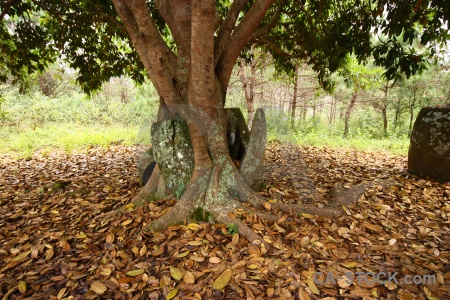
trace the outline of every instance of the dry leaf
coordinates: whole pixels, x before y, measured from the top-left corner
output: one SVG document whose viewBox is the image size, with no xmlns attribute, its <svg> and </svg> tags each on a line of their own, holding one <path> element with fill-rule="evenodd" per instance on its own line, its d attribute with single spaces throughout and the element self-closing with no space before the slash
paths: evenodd
<svg viewBox="0 0 450 300">
<path fill-rule="evenodd" d="M 190 253 L 189 251 L 185 251 L 185 252 L 180 253 L 176 255 L 175 256 L 175 257 L 180 258 L 182 258 L 186 256 Z"/>
<path fill-rule="evenodd" d="M 107 289 L 107 287 L 102 283 L 98 281 L 94 281 L 91 285 L 91 290 L 95 292 L 97 294 L 103 294 Z"/>
<path fill-rule="evenodd" d="M 178 292 L 178 288 L 174 288 L 176 289 L 172 289 L 167 295 L 166 299 L 169 300 L 173 298 L 177 295 Z"/>
<path fill-rule="evenodd" d="M 314 294 L 319 295 L 320 293 L 320 292 L 315 283 L 313 280 L 308 280 L 307 282 L 308 286 Z"/>
<path fill-rule="evenodd" d="M 349 280 L 346 276 L 342 276 L 338 278 L 337 283 L 341 288 L 346 289 L 351 285 L 351 280 Z"/>
<path fill-rule="evenodd" d="M 146 271 L 142 269 L 135 269 L 137 270 L 133 270 L 126 272 L 126 275 L 133 277 L 135 277 L 139 275 L 144 273 Z"/>
<path fill-rule="evenodd" d="M 181 271 L 177 268 L 172 266 L 170 266 L 170 271 L 171 277 L 178 281 L 179 280 L 181 280 L 183 276 Z"/>
<path fill-rule="evenodd" d="M 31 250 L 25 252 L 23 252 L 20 254 L 14 257 L 11 261 L 13 262 L 17 262 L 27 257 L 31 252 Z"/>
<path fill-rule="evenodd" d="M 183 276 L 183 282 L 185 282 L 187 284 L 191 284 L 195 283 L 195 279 L 193 274 L 189 271 L 185 271 L 185 272 Z"/>
<path fill-rule="evenodd" d="M 305 218 L 310 219 L 314 219 L 315 218 L 314 215 L 309 214 L 305 213 L 301 213 L 301 215 Z"/>
<path fill-rule="evenodd" d="M 66 293 L 67 288 L 64 288 L 60 289 L 60 290 L 57 295 L 57 299 L 61 299 L 63 298 L 65 293 Z"/>
<path fill-rule="evenodd" d="M 120 224 L 123 226 L 130 225 L 128 224 L 132 223 L 132 219 L 128 219 L 124 221 Z"/>
<path fill-rule="evenodd" d="M 188 229 L 196 231 L 197 230 L 201 229 L 201 226 L 199 224 L 193 223 L 191 223 L 187 225 L 187 227 Z"/>
<path fill-rule="evenodd" d="M 221 290 L 230 282 L 232 275 L 232 271 L 231 269 L 227 269 L 221 273 L 219 277 L 217 277 L 213 284 L 213 289 L 217 290 Z"/>
<path fill-rule="evenodd" d="M 193 246 L 199 246 L 203 244 L 203 242 L 198 240 L 194 240 L 196 241 L 191 241 L 187 242 L 188 245 Z"/>
<path fill-rule="evenodd" d="M 21 280 L 18 284 L 18 288 L 21 293 L 24 294 L 27 290 L 27 285 L 25 281 L 23 280 Z"/>
<path fill-rule="evenodd" d="M 309 295 L 303 288 L 300 288 L 298 289 L 299 295 L 300 300 L 309 300 L 311 299 Z"/>
<path fill-rule="evenodd" d="M 210 263 L 217 264 L 223 262 L 221 261 L 223 260 L 218 257 L 211 257 L 209 260 Z"/>
</svg>

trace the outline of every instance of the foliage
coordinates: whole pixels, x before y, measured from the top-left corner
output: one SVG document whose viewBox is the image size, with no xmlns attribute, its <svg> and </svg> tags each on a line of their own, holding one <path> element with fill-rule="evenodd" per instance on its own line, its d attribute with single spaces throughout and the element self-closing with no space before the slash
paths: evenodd
<svg viewBox="0 0 450 300">
<path fill-rule="evenodd" d="M 50 97 L 41 93 L 37 80 L 31 85 L 26 94 L 21 94 L 19 89 L 6 85 L 1 86 L 4 95 L 1 110 L 6 117 L 1 120 L 2 128 L 0 132 L 0 147 L 3 152 L 15 152 L 26 156 L 39 149 L 47 151 L 55 148 L 68 150 L 89 145 L 107 145 L 118 143 L 129 145 L 136 144 L 149 144 L 150 128 L 151 124 L 156 118 L 158 98 L 152 85 L 146 84 L 135 87 L 131 80 L 123 78 L 103 85 L 103 89 L 88 98 L 71 83 L 69 82 L 63 93 L 59 93 Z M 128 101 L 124 104 L 122 91 L 126 91 Z M 57 81 L 65 79 L 57 77 Z"/>
<path fill-rule="evenodd" d="M 212 221 L 212 217 L 211 213 L 205 210 L 201 207 L 197 207 L 192 211 L 191 218 L 194 222 L 210 222 Z"/>
<path fill-rule="evenodd" d="M 379 88 L 381 84 L 381 79 L 384 70 L 382 68 L 373 66 L 373 64 L 369 61 L 364 65 L 359 63 L 354 56 L 349 56 L 345 65 L 343 65 L 340 69 L 338 73 L 344 80 L 348 87 L 355 91 L 372 89 Z"/>
<path fill-rule="evenodd" d="M 229 224 L 227 224 L 227 233 L 228 235 L 232 235 L 236 233 L 239 233 L 237 224 L 231 223 Z"/>
<path fill-rule="evenodd" d="M 292 129 L 290 125 L 290 120 L 288 115 L 280 109 L 268 107 L 266 110 L 266 120 L 267 124 L 268 140 L 274 140 L 274 139 L 288 142 L 295 143 L 295 134 Z"/>
<path fill-rule="evenodd" d="M 107 146 L 116 144 L 131 145 L 136 145 L 136 136 L 138 132 L 138 127 L 127 126 L 119 124 L 114 124 L 107 126 L 95 124 L 84 125 L 73 123 L 49 123 L 36 128 L 35 130 L 25 127 L 9 127 L 4 126 L 0 132 L 0 153 L 12 153 L 21 157 L 29 157 L 34 153 L 40 151 L 49 152 L 57 150 L 71 151 L 75 149 L 84 148 L 94 146 Z"/>
<path fill-rule="evenodd" d="M 3 106 L 5 102 L 5 101 L 4 97 L 0 94 L 0 124 L 4 121 L 6 120 L 7 113 L 4 111 Z"/>
<path fill-rule="evenodd" d="M 76 123 L 85 125 L 94 124 L 101 124 L 105 125 L 120 124 L 136 126 L 140 126 L 147 120 L 154 120 L 156 115 L 158 98 L 151 93 L 143 94 L 138 90 L 142 88 L 135 89 L 133 85 L 124 87 L 118 84 L 113 86 L 107 83 L 102 90 L 94 95 L 90 99 L 86 98 L 83 94 L 76 91 L 69 92 L 61 97 L 49 97 L 44 95 L 39 91 L 35 91 L 22 96 L 17 89 L 12 89 L 5 94 L 5 102 L 4 109 L 9 113 L 8 122 L 11 126 L 29 126 L 33 128 L 49 123 Z M 123 88 L 127 89 L 128 97 L 128 101 L 124 104 L 121 95 L 112 93 Z M 151 86 L 147 89 L 152 90 Z"/>
<path fill-rule="evenodd" d="M 21 78 L 23 73 L 31 74 L 37 71 L 42 71 L 59 56 L 63 57 L 73 69 L 79 71 L 78 81 L 81 85 L 84 91 L 88 93 L 99 88 L 103 82 L 108 81 L 111 77 L 129 74 L 135 81 L 143 82 L 142 66 L 135 52 L 130 48 L 127 34 L 116 18 L 116 14 L 112 2 L 89 0 L 80 2 L 42 1 L 16 1 L 2 4 L 3 11 L 7 12 L 8 18 L 1 18 L 0 32 L 3 41 L 1 51 L 6 59 L 2 61 L 4 67 L 10 71 L 13 76 Z M 6 80 L 6 74 L 2 72 L 2 79 Z"/>
<path fill-rule="evenodd" d="M 185 191 L 185 186 L 182 184 L 178 186 L 175 191 L 175 195 L 178 199 L 181 198 L 182 194 L 183 195 Z"/>
<path fill-rule="evenodd" d="M 448 1 L 397 1 L 384 0 L 380 1 L 349 0 L 345 1 L 279 1 L 270 8 L 256 31 L 252 43 L 271 54 L 276 63 L 276 68 L 292 74 L 299 58 L 311 65 L 326 88 L 329 84 L 327 76 L 342 66 L 349 53 L 354 53 L 360 63 L 373 53 L 376 65 L 385 67 L 387 79 L 395 78 L 400 72 L 409 76 L 422 69 L 428 58 L 433 58 L 448 38 L 448 32 L 445 25 L 449 18 L 449 6 Z M 112 77 L 127 74 L 139 83 L 144 80 L 143 67 L 131 43 L 122 23 L 118 19 L 112 1 L 89 0 L 77 1 L 31 1 L 23 0 L 3 2 L 0 29 L 2 59 L 0 63 L 1 78 L 6 81 L 8 69 L 14 77 L 21 78 L 23 73 L 42 71 L 59 56 L 64 57 L 71 67 L 79 72 L 78 81 L 85 92 L 95 90 Z M 159 32 L 171 49 L 176 50 L 170 31 L 159 13 L 155 3 L 151 0 L 148 4 L 149 12 Z M 233 1 L 215 1 L 221 18 L 225 18 Z M 254 1 L 245 1 L 239 22 L 251 8 Z M 374 44 L 371 40 L 373 32 L 383 37 Z M 423 50 L 417 51 L 411 45 L 419 40 Z M 243 50 L 243 57 L 248 59 L 247 51 Z"/>
</svg>

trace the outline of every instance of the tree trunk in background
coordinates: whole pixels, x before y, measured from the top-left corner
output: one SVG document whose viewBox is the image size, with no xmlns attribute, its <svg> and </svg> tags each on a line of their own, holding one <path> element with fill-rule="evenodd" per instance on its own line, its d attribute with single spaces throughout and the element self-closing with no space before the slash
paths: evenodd
<svg viewBox="0 0 450 300">
<path fill-rule="evenodd" d="M 330 108 L 330 112 L 328 120 L 329 125 L 333 125 L 335 122 L 337 105 L 337 101 L 335 97 L 332 97 Z"/>
<path fill-rule="evenodd" d="M 295 115 L 297 103 L 298 91 L 298 67 L 297 65 L 295 69 L 294 88 L 293 97 L 292 101 L 291 112 L 291 128 L 294 128 L 295 120 Z"/>
<path fill-rule="evenodd" d="M 384 86 L 382 90 L 383 92 L 383 101 L 380 106 L 380 110 L 382 115 L 383 121 L 383 126 L 384 136 L 387 137 L 388 135 L 388 128 L 387 109 L 388 97 L 389 89 L 393 87 L 393 83 L 391 86 L 389 83 L 389 81 L 387 81 Z"/>
<path fill-rule="evenodd" d="M 349 123 L 351 112 L 355 104 L 357 97 L 357 92 L 353 92 L 352 97 L 347 107 L 345 113 L 344 126 L 344 132 L 343 136 L 346 137 L 348 136 L 349 132 Z"/>
<path fill-rule="evenodd" d="M 388 136 L 388 126 L 387 111 L 387 107 L 386 105 L 382 105 L 381 110 L 382 115 L 383 119 L 383 125 L 384 135 L 387 136 Z"/>
<path fill-rule="evenodd" d="M 257 62 L 254 57 L 250 65 L 250 76 L 245 75 L 245 67 L 246 65 L 244 60 L 241 60 L 240 75 L 240 79 L 243 85 L 246 101 L 247 110 L 248 114 L 248 119 L 247 124 L 249 129 L 251 129 L 255 111 L 254 107 L 254 103 L 256 94 L 256 64 Z"/>
<path fill-rule="evenodd" d="M 408 137 L 410 137 L 412 131 L 414 119 L 414 111 L 416 99 L 416 91 L 414 88 L 413 92 L 413 96 L 412 99 L 409 99 L 408 108 L 410 116 L 409 120 L 409 124 Z"/>
<path fill-rule="evenodd" d="M 396 103 L 395 104 L 394 122 L 394 129 L 397 129 L 398 127 L 398 123 L 400 116 L 401 112 L 401 108 L 400 99 L 397 99 Z"/>
</svg>

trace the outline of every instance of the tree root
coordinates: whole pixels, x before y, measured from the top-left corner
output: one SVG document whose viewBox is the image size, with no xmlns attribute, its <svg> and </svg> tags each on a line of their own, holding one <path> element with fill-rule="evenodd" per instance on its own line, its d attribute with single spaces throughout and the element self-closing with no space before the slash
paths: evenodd
<svg viewBox="0 0 450 300">
<path fill-rule="evenodd" d="M 266 247 L 268 250 L 270 246 L 264 241 L 262 237 L 258 235 L 255 231 L 246 225 L 240 220 L 236 218 L 228 216 L 227 214 L 219 213 L 214 213 L 214 216 L 215 214 L 217 220 L 225 224 L 236 224 L 238 229 L 239 234 L 246 238 L 253 244 L 258 244 L 263 243 Z"/>
<path fill-rule="evenodd" d="M 156 202 L 166 196 L 166 190 L 161 190 L 161 180 L 164 185 L 164 179 L 162 178 L 160 170 L 157 163 L 150 178 L 141 190 L 138 195 L 133 198 L 130 203 L 119 208 L 109 213 L 108 215 L 114 215 L 132 211 L 139 208 L 143 207 L 147 205 L 151 202 Z"/>
<path fill-rule="evenodd" d="M 158 231 L 163 230 L 170 226 L 180 225 L 185 223 L 186 225 L 189 214 L 192 210 L 192 206 L 188 200 L 184 199 L 179 201 L 163 215 L 159 217 L 144 228 L 144 231 Z"/>
<path fill-rule="evenodd" d="M 266 199 L 261 196 L 249 187 L 245 182 L 243 178 L 240 178 L 240 174 L 236 174 L 237 189 L 240 193 L 240 197 L 241 201 L 246 201 L 257 209 L 263 206 L 289 213 L 304 213 L 328 217 L 341 216 L 344 212 L 341 206 L 349 206 L 356 202 L 364 193 L 367 187 L 375 185 L 375 184 L 384 189 L 389 186 L 394 185 L 394 182 L 386 180 L 384 181 L 375 181 L 359 184 L 346 189 L 343 188 L 341 183 L 336 183 L 332 191 L 332 198 L 329 206 L 321 207 L 311 204 L 297 204 L 271 203 L 267 202 Z"/>
<path fill-rule="evenodd" d="M 269 246 L 258 234 L 240 220 L 229 215 L 235 211 L 240 209 L 247 213 L 253 213 L 270 221 L 277 221 L 279 217 L 270 213 L 259 213 L 242 205 L 240 201 L 234 197 L 230 192 L 229 186 L 223 182 L 223 178 L 227 178 L 227 170 L 217 166 L 209 172 L 203 172 L 203 178 L 195 182 L 189 186 L 186 192 L 178 202 L 167 212 L 163 215 L 159 217 L 144 228 L 144 231 L 157 231 L 165 229 L 169 226 L 188 222 L 190 218 L 190 213 L 197 207 L 201 207 L 210 213 L 214 220 L 228 224 L 236 224 L 239 233 L 246 238 L 252 243 L 257 244 L 263 243 L 268 250 Z M 202 186 L 201 182 L 207 182 L 206 186 Z M 230 186 L 234 186 L 233 181 Z"/>
<path fill-rule="evenodd" d="M 196 220 L 192 220 L 194 210 L 199 207 L 208 212 L 214 220 L 228 224 L 236 224 L 240 234 L 254 244 L 263 244 L 268 250 L 269 246 L 254 230 L 232 215 L 237 211 L 241 211 L 247 214 L 251 214 L 271 222 L 277 222 L 280 218 L 271 210 L 276 210 L 292 214 L 299 214 L 304 213 L 321 216 L 331 217 L 340 216 L 345 212 L 341 207 L 353 204 L 363 195 L 367 188 L 375 183 L 383 188 L 394 183 L 387 181 L 370 182 L 353 186 L 348 189 L 343 188 L 341 184 L 337 184 L 333 187 L 331 200 L 328 206 L 318 207 L 313 204 L 289 204 L 278 202 L 269 202 L 251 188 L 231 161 L 226 160 L 214 166 L 195 171 L 193 178 L 185 193 L 178 202 L 163 215 L 153 221 L 143 229 L 152 232 L 166 229 L 169 226 L 183 224 Z M 140 207 L 146 204 L 149 194 L 156 192 L 161 175 L 158 168 L 154 178 L 152 177 L 140 193 L 133 200 L 134 208 Z M 244 206 L 242 202 L 249 203 L 252 207 Z M 263 208 L 267 211 L 259 211 Z"/>
<path fill-rule="evenodd" d="M 368 187 L 375 186 L 379 187 L 382 189 L 386 189 L 387 187 L 395 185 L 395 182 L 388 180 L 376 180 L 370 182 L 358 184 L 347 189 L 343 187 L 342 183 L 336 183 L 332 190 L 332 204 L 336 206 L 348 206 L 356 202 L 365 192 Z"/>
</svg>

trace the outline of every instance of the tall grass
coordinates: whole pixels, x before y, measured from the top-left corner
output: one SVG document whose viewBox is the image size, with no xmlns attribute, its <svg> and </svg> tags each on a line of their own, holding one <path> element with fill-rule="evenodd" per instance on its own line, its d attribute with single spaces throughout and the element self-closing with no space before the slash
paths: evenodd
<svg viewBox="0 0 450 300">
<path fill-rule="evenodd" d="M 3 95 L 4 101 L 2 107 L 5 116 L 0 119 L 0 153 L 13 152 L 21 156 L 28 156 L 34 151 L 39 150 L 64 149 L 69 151 L 76 148 L 94 145 L 105 146 L 114 143 L 120 143 L 128 145 L 139 143 L 149 143 L 151 121 L 156 119 L 158 100 L 156 93 L 151 86 L 140 86 L 132 89 L 126 102 L 110 93 L 100 93 L 90 98 L 80 92 L 73 91 L 57 98 L 47 97 L 37 91 L 24 95 L 19 94 L 17 89 L 11 89 Z"/>
<path fill-rule="evenodd" d="M 10 128 L 6 128 L 0 132 L 0 153 L 5 153 L 12 152 L 24 157 L 31 156 L 32 152 L 37 150 L 50 151 L 54 149 L 62 149 L 70 152 L 75 149 L 93 145 L 98 146 L 106 146 L 118 143 L 128 145 L 132 145 L 136 143 L 136 137 L 140 127 L 131 127 L 120 124 L 115 124 L 106 126 L 99 124 L 84 125 L 73 123 L 52 123 L 46 124 L 33 130 Z"/>
<path fill-rule="evenodd" d="M 55 148 L 68 150 L 91 145 L 105 146 L 115 143 L 130 145 L 138 143 L 149 144 L 151 124 L 156 118 L 158 103 L 158 97 L 152 85 L 145 85 L 131 88 L 125 100 L 114 93 L 114 86 L 109 86 L 109 91 L 100 93 L 89 99 L 84 94 L 74 91 L 57 98 L 47 97 L 38 92 L 20 96 L 15 88 L 3 95 L 0 141 L 0 153 L 13 152 L 23 156 L 28 156 L 34 151 L 41 149 L 48 151 Z M 409 141 L 403 127 L 407 127 L 406 122 L 400 123 L 404 126 L 396 130 L 390 130 L 388 136 L 384 135 L 379 114 L 369 110 L 356 110 L 352 115 L 350 126 L 350 135 L 346 138 L 342 137 L 343 129 L 343 121 L 338 119 L 332 126 L 322 117 L 308 117 L 306 121 L 296 122 L 292 129 L 289 116 L 282 110 L 267 106 L 266 112 L 268 139 L 286 141 L 294 144 L 305 145 L 354 148 L 365 150 L 386 151 L 404 155 L 408 152 Z M 245 103 L 240 99 L 235 99 L 232 103 L 242 109 L 246 116 Z"/>
<path fill-rule="evenodd" d="M 280 110 L 272 110 L 268 109 L 266 112 L 268 135 L 268 140 L 279 140 L 301 145 L 320 146 L 324 146 L 344 148 L 353 148 L 368 151 L 383 151 L 403 155 L 407 154 L 409 146 L 409 139 L 406 134 L 402 135 L 394 132 L 385 137 L 381 124 L 370 118 L 378 116 L 359 112 L 355 113 L 353 118 L 350 123 L 350 133 L 348 137 L 343 137 L 343 121 L 338 120 L 334 125 L 328 124 L 327 120 L 320 118 L 311 118 L 304 122 L 296 122 L 293 129 L 291 126 L 290 119 L 285 113 Z"/>
</svg>

